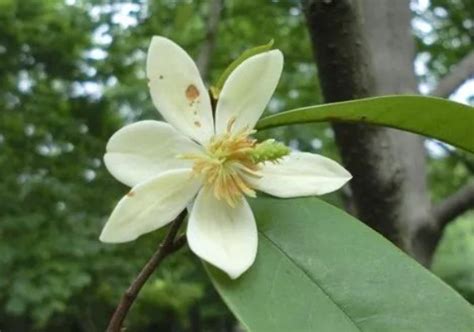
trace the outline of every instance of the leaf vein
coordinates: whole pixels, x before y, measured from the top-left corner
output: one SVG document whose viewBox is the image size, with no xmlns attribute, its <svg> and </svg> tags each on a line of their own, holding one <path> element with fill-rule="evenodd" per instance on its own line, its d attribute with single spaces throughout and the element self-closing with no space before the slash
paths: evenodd
<svg viewBox="0 0 474 332">
<path fill-rule="evenodd" d="M 355 326 L 358 331 L 363 332 L 363 331 L 358 325 L 355 320 L 351 317 L 343 306 L 334 300 L 330 293 L 318 283 L 319 282 L 315 279 L 289 255 L 274 241 L 267 235 L 262 232 L 258 232 L 266 239 L 279 251 L 295 266 L 302 271 L 304 275 L 322 291 L 341 311 L 348 320 Z"/>
</svg>

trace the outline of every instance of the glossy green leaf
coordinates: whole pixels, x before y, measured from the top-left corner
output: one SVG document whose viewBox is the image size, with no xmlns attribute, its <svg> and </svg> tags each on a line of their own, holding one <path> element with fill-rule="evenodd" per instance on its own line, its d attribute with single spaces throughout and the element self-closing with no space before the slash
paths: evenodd
<svg viewBox="0 0 474 332">
<path fill-rule="evenodd" d="M 408 331 L 470 332 L 474 326 L 474 312 L 468 303 L 457 293 L 374 231 L 344 212 L 316 198 L 287 199 L 261 198 L 252 201 L 252 207 L 259 226 L 259 250 L 255 264 L 240 279 L 232 280 L 212 266 L 206 265 L 214 284 L 226 303 L 242 323 L 252 332 L 375 331 L 393 332 Z"/>
<path fill-rule="evenodd" d="M 354 122 L 374 124 L 396 128 L 435 138 L 474 153 L 474 136 L 472 128 L 474 127 L 474 108 L 463 104 L 439 98 L 418 96 L 385 96 L 335 103 L 325 104 L 295 109 L 263 118 L 257 123 L 257 129 L 264 129 L 293 124 L 330 121 L 339 122 Z"/>
<path fill-rule="evenodd" d="M 234 70 L 244 61 L 252 56 L 265 52 L 271 49 L 274 43 L 273 39 L 266 44 L 254 47 L 246 50 L 226 68 L 219 78 L 216 84 L 211 87 L 211 91 L 215 99 L 217 99 L 220 91 L 222 88 L 225 82 L 232 72 Z"/>
</svg>

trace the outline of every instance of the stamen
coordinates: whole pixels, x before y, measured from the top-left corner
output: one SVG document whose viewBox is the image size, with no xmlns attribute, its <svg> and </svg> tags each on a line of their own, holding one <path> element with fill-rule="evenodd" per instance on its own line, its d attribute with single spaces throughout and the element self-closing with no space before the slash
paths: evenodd
<svg viewBox="0 0 474 332">
<path fill-rule="evenodd" d="M 226 131 L 229 133 L 231 132 L 232 128 L 236 121 L 236 117 L 231 117 L 228 122 Z"/>
<path fill-rule="evenodd" d="M 251 197 L 255 197 L 256 193 L 247 179 L 250 177 L 258 178 L 262 176 L 259 172 L 261 166 L 259 163 L 265 161 L 266 157 L 272 161 L 283 155 L 283 148 L 272 141 L 268 141 L 258 144 L 256 140 L 249 136 L 256 131 L 243 128 L 232 134 L 232 129 L 235 123 L 235 118 L 231 118 L 228 123 L 226 132 L 212 137 L 204 153 L 188 153 L 179 155 L 178 158 L 190 160 L 194 162 L 193 167 L 193 174 L 201 178 L 205 187 L 212 191 L 216 199 L 225 201 L 229 206 L 233 207 L 241 200 L 244 195 Z"/>
</svg>

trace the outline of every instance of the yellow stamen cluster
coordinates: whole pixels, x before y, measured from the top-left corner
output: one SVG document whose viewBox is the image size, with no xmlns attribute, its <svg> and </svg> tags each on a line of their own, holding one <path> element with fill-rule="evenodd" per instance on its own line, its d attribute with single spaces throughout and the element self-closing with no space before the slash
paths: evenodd
<svg viewBox="0 0 474 332">
<path fill-rule="evenodd" d="M 224 199 L 230 206 L 235 207 L 236 203 L 242 198 L 244 194 L 251 197 L 255 197 L 256 195 L 248 180 L 253 177 L 256 178 L 260 177 L 259 171 L 261 163 L 268 162 L 276 162 L 285 156 L 290 153 L 290 149 L 283 144 L 271 139 L 259 143 L 254 139 L 249 136 L 256 132 L 245 128 L 233 133 L 232 128 L 235 123 L 235 119 L 231 119 L 228 124 L 226 132 L 220 135 L 213 136 L 203 153 L 192 153 L 179 156 L 181 158 L 194 161 L 193 170 L 194 175 L 201 177 L 205 187 L 213 192 L 214 196 L 219 200 Z"/>
<path fill-rule="evenodd" d="M 206 153 L 202 154 L 188 154 L 183 157 L 194 161 L 193 170 L 195 174 L 202 177 L 204 184 L 208 189 L 212 190 L 215 197 L 220 200 L 223 199 L 232 207 L 242 198 L 243 194 L 251 197 L 255 197 L 255 192 L 246 179 L 246 176 L 258 177 L 258 173 L 259 167 L 250 154 L 256 146 L 256 140 L 249 137 L 253 132 L 249 130 L 245 129 L 233 134 L 230 130 L 230 125 L 227 132 L 221 135 L 214 136 L 206 148 Z"/>
</svg>

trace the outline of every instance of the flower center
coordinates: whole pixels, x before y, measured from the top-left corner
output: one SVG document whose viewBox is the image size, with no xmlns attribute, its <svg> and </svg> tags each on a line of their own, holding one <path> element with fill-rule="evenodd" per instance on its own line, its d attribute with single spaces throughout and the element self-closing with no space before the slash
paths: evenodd
<svg viewBox="0 0 474 332">
<path fill-rule="evenodd" d="M 208 144 L 205 148 L 205 152 L 201 153 L 186 154 L 179 157 L 194 161 L 193 170 L 194 175 L 201 177 L 205 187 L 212 191 L 215 197 L 219 200 L 224 200 L 232 207 L 245 195 L 252 197 L 256 196 L 255 192 L 248 180 L 250 177 L 258 178 L 261 176 L 259 172 L 262 163 L 267 161 L 276 162 L 291 151 L 284 144 L 276 142 L 272 139 L 259 143 L 254 139 L 249 136 L 256 132 L 245 128 L 235 133 L 232 133 L 232 127 L 234 122 L 230 121 L 227 129 L 225 133 L 213 136 Z"/>
<path fill-rule="evenodd" d="M 245 129 L 233 134 L 229 130 L 223 134 L 214 136 L 206 147 L 205 153 L 184 155 L 184 158 L 194 160 L 193 170 L 194 174 L 201 177 L 205 186 L 212 191 L 215 197 L 219 200 L 224 199 L 232 208 L 241 199 L 244 194 L 251 197 L 255 197 L 255 192 L 245 177 L 259 177 L 258 172 L 260 168 L 252 153 L 257 145 L 257 141 L 249 136 L 255 131 Z"/>
</svg>

